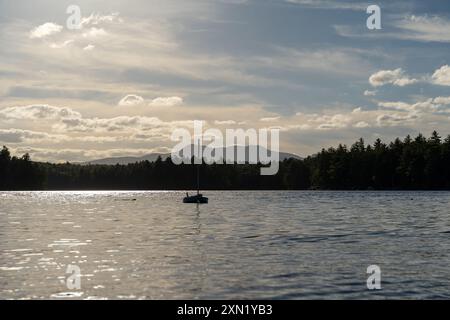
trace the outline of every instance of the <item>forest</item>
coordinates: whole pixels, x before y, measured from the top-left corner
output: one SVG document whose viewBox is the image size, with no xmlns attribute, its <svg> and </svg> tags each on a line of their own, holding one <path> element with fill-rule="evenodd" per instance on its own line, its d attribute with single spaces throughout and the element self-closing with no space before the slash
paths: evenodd
<svg viewBox="0 0 450 320">
<path fill-rule="evenodd" d="M 260 165 L 240 164 L 232 165 L 214 164 L 210 165 L 200 164 L 201 183 L 200 188 L 204 190 L 305 190 L 309 189 L 332 190 L 450 190 L 450 135 L 443 140 L 435 130 L 428 139 L 421 134 L 414 138 L 408 136 L 402 140 L 398 138 L 387 144 L 378 139 L 371 145 L 366 145 L 362 138 L 349 147 L 345 145 L 323 149 L 318 153 L 303 159 L 287 159 L 281 162 L 279 172 L 272 176 L 260 176 Z M 187 190 L 196 188 L 196 166 L 188 164 L 174 165 L 169 158 L 165 159 L 158 158 L 155 162 L 144 161 L 126 165 L 85 165 L 66 163 L 55 164 L 51 163 L 33 162 L 27 153 L 21 157 L 12 156 L 6 146 L 0 152 L 0 190 Z"/>
</svg>

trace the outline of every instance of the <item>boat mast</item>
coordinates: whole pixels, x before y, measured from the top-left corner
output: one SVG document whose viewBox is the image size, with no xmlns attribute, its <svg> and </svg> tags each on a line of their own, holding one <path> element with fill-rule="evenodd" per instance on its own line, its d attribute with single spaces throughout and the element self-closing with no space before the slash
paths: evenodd
<svg viewBox="0 0 450 320">
<path fill-rule="evenodd" d="M 200 180 L 199 179 L 199 169 L 200 165 L 197 165 L 197 195 L 199 195 Z"/>
</svg>

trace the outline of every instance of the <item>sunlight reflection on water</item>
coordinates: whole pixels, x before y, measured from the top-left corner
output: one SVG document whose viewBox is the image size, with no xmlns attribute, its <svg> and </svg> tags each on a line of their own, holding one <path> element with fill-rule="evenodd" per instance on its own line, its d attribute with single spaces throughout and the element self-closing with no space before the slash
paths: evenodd
<svg viewBox="0 0 450 320">
<path fill-rule="evenodd" d="M 147 299 L 244 298 L 248 299 L 357 298 L 450 298 L 449 269 L 450 241 L 449 192 L 252 192 L 211 191 L 203 193 L 211 199 L 209 204 L 200 206 L 180 203 L 185 192 L 117 192 L 113 191 L 75 192 L 0 192 L 0 298 L 27 299 Z M 382 272 L 382 291 L 374 292 L 366 289 L 366 267 L 372 264 L 380 265 Z M 81 270 L 81 290 L 67 289 L 67 265 L 78 265 Z"/>
</svg>

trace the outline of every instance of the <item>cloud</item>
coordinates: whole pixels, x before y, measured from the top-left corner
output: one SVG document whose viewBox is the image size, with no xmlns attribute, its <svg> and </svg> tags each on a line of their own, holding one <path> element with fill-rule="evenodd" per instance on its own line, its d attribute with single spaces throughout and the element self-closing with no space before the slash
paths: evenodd
<svg viewBox="0 0 450 320">
<path fill-rule="evenodd" d="M 398 38 L 428 42 L 450 42 L 450 33 L 447 31 L 450 30 L 450 21 L 445 18 L 437 16 L 428 16 L 430 15 L 418 16 L 412 15 L 400 20 L 394 24 L 396 27 L 401 29 L 405 32 L 397 34 Z"/>
<path fill-rule="evenodd" d="M 365 110 L 360 107 L 355 108 L 351 111 L 342 110 L 337 112 L 332 110 L 319 113 L 297 113 L 295 119 L 297 128 L 306 124 L 310 125 L 301 129 L 308 130 L 330 130 L 344 132 L 345 129 L 355 128 L 367 130 L 379 127 L 403 128 L 407 126 L 413 126 L 414 130 L 421 128 L 429 128 L 430 123 L 443 126 L 448 125 L 448 116 L 450 113 L 450 97 L 438 97 L 410 103 L 400 101 L 394 102 L 378 102 L 378 109 Z M 288 130 L 296 130 L 295 125 L 283 122 L 282 126 Z"/>
<path fill-rule="evenodd" d="M 9 130 L 11 122 L 22 128 L 69 136 L 73 140 L 55 147 L 83 148 L 80 138 L 93 141 L 85 147 L 95 149 L 96 137 L 107 136 L 113 139 L 127 138 L 129 142 L 112 147 L 118 148 L 136 146 L 138 140 L 144 141 L 167 135 L 176 124 L 168 121 L 176 119 L 193 119 L 200 114 L 216 125 L 236 125 L 245 119 L 247 127 L 278 125 L 289 130 L 308 130 L 312 132 L 311 149 L 319 149 L 320 139 L 334 139 L 357 132 L 373 132 L 378 125 L 377 117 L 386 115 L 398 120 L 393 122 L 399 127 L 410 122 L 400 120 L 415 112 L 418 117 L 409 129 L 416 130 L 433 122 L 442 120 L 440 130 L 449 129 L 447 115 L 437 115 L 444 111 L 445 93 L 438 90 L 432 103 L 437 109 L 414 106 L 415 102 L 406 100 L 386 107 L 374 105 L 372 97 L 378 88 L 363 84 L 375 71 L 409 65 L 413 68 L 388 85 L 401 86 L 415 80 L 432 82 L 432 72 L 444 63 L 429 68 L 427 79 L 417 75 L 417 61 L 426 55 L 433 61 L 445 61 L 445 50 L 440 44 L 406 56 L 403 60 L 398 54 L 412 50 L 413 43 L 397 48 L 394 42 L 373 42 L 372 49 L 361 46 L 347 47 L 348 41 L 338 37 L 309 37 L 300 45 L 291 41 L 296 33 L 281 38 L 272 37 L 285 29 L 274 30 L 274 34 L 256 35 L 252 41 L 268 40 L 256 51 L 234 50 L 228 46 L 225 51 L 211 50 L 211 41 L 221 43 L 235 28 L 226 29 L 211 40 L 211 29 L 205 23 L 205 31 L 192 33 L 198 26 L 198 17 L 209 19 L 213 16 L 193 14 L 176 19 L 143 6 L 142 15 L 135 15 L 119 25 L 118 15 L 91 14 L 83 19 L 81 30 L 62 30 L 41 41 L 27 38 L 31 28 L 27 22 L 13 21 L 7 23 L 12 32 L 5 32 L 1 47 L 0 72 L 13 71 L 21 75 L 1 77 L 0 91 L 4 92 L 1 106 L 47 103 L 57 105 L 73 104 L 75 114 L 63 116 L 59 111 L 41 110 L 39 117 L 36 110 L 25 115 L 6 115 L 0 111 L 0 129 Z M 293 10 L 311 8 L 330 9 L 363 9 L 363 3 L 355 1 L 291 0 L 303 7 L 297 8 L 293 5 L 274 6 L 279 9 Z M 408 30 L 404 27 L 391 28 L 399 19 L 391 19 L 392 10 L 388 12 L 383 32 L 368 32 L 363 21 L 359 24 L 352 19 L 347 22 L 355 29 L 360 27 L 369 38 L 375 33 L 383 37 L 388 33 L 393 32 L 414 37 L 423 32 Z M 128 93 L 139 94 L 143 100 L 142 108 L 110 108 Z M 274 106 L 281 106 L 280 114 L 299 111 L 318 113 L 289 117 L 282 116 L 277 123 L 265 122 L 259 119 L 274 118 Z M 26 92 L 10 94 L 17 83 L 24 87 L 49 91 L 36 94 Z M 371 100 L 370 106 L 353 113 L 351 102 L 362 100 Z M 392 101 L 403 99 L 391 90 L 379 89 L 378 100 L 385 92 Z M 253 30 L 260 30 L 262 21 L 240 19 Z M 104 94 L 84 90 L 101 87 Z M 166 107 L 182 104 L 184 98 L 190 107 Z M 2 132 L 12 139 L 18 132 Z M 328 15 L 332 12 L 318 11 L 314 15 Z M 319 87 L 332 89 L 323 95 Z M 381 118 L 380 125 L 390 123 L 387 119 Z M 50 50 L 49 46 L 60 48 L 70 49 Z M 331 100 L 337 100 L 327 110 Z M 301 142 L 293 148 L 303 148 Z M 172 96 L 184 97 L 173 101 Z M 436 77 L 436 84 L 444 82 Z M 46 74 L 40 74 L 38 70 L 45 70 Z M 50 118 L 42 118 L 46 112 Z M 426 94 L 428 85 L 421 94 Z M 38 71 L 30 75 L 29 70 Z M 59 89 L 58 94 L 50 93 Z M 366 16 L 365 10 L 359 13 Z"/>
<path fill-rule="evenodd" d="M 37 27 L 30 31 L 30 38 L 44 38 L 51 35 L 61 32 L 63 28 L 62 26 L 54 23 L 48 22 Z"/>
<path fill-rule="evenodd" d="M 410 104 L 405 102 L 380 102 L 379 106 L 390 109 L 406 111 L 414 112 L 418 113 L 419 112 L 423 113 L 424 112 L 435 113 L 433 112 L 440 113 L 446 113 L 450 112 L 449 104 L 450 106 L 450 97 L 436 97 Z"/>
<path fill-rule="evenodd" d="M 344 37 L 359 38 L 371 38 L 394 39 L 423 42 L 437 42 L 446 43 L 450 42 L 450 34 L 448 31 L 450 28 L 450 20 L 444 17 L 424 15 L 420 16 L 411 15 L 402 17 L 396 16 L 394 20 L 390 22 L 389 32 L 387 28 L 382 32 L 378 33 L 368 33 L 366 29 L 362 27 L 358 29 L 351 25 L 335 25 L 333 26 L 337 34 Z"/>
<path fill-rule="evenodd" d="M 118 12 L 117 12 L 107 15 L 103 15 L 99 13 L 92 13 L 90 16 L 82 18 L 81 23 L 82 26 L 93 25 L 98 25 L 106 22 L 109 23 L 115 22 L 122 23 L 123 19 L 120 17 Z"/>
<path fill-rule="evenodd" d="M 183 100 L 181 97 L 175 96 L 171 96 L 173 97 L 159 97 L 154 99 L 149 102 L 149 106 L 167 107 L 171 107 L 176 106 L 183 104 Z"/>
<path fill-rule="evenodd" d="M 120 100 L 118 104 L 120 106 L 133 106 L 142 104 L 144 102 L 144 98 L 140 96 L 132 94 L 128 94 L 130 95 L 127 95 Z"/>
<path fill-rule="evenodd" d="M 164 122 L 155 117 L 137 116 L 118 116 L 111 118 L 81 118 L 61 119 L 60 123 L 55 124 L 52 128 L 56 131 L 61 132 L 129 132 L 141 130 L 147 131 L 155 128 L 159 128 L 164 125 Z"/>
<path fill-rule="evenodd" d="M 377 92 L 376 90 L 370 91 L 372 90 L 365 90 L 364 92 L 364 96 L 375 96 Z"/>
<path fill-rule="evenodd" d="M 292 124 L 294 125 L 289 125 L 285 127 L 289 130 L 308 130 L 312 129 L 311 126 L 312 125 L 306 124 Z"/>
<path fill-rule="evenodd" d="M 377 117 L 377 122 L 378 126 L 382 127 L 389 126 L 397 126 L 406 124 L 416 120 L 419 117 L 415 114 L 408 114 L 404 115 L 398 114 L 382 114 Z"/>
<path fill-rule="evenodd" d="M 71 44 L 75 42 L 74 41 L 73 39 L 71 39 L 64 41 L 65 42 L 59 44 L 55 43 L 52 43 L 50 46 L 51 48 L 56 49 L 60 49 L 66 47 Z"/>
<path fill-rule="evenodd" d="M 263 122 L 272 122 L 277 121 L 281 118 L 278 116 L 276 117 L 269 117 L 261 118 L 260 121 Z"/>
<path fill-rule="evenodd" d="M 354 127 L 359 128 L 366 128 L 370 126 L 367 122 L 363 121 L 361 121 L 357 122 L 354 126 Z"/>
<path fill-rule="evenodd" d="M 9 107 L 0 110 L 0 119 L 11 120 L 53 120 L 57 122 L 51 127 L 58 132 L 112 132 L 117 131 L 124 132 L 134 130 L 147 130 L 168 124 L 155 117 L 137 116 L 121 116 L 110 118 L 84 118 L 80 113 L 69 108 L 46 105 L 30 105 L 26 106 L 19 106 Z"/>
<path fill-rule="evenodd" d="M 93 27 L 87 31 L 82 34 L 82 37 L 87 38 L 95 38 L 103 36 L 107 34 L 107 33 L 103 28 L 99 28 Z"/>
<path fill-rule="evenodd" d="M 350 126 L 352 122 L 356 121 L 361 115 L 356 116 L 354 112 L 342 111 L 338 113 L 329 111 L 331 112 L 313 113 L 296 113 L 297 120 L 298 119 L 296 124 L 289 124 L 284 126 L 289 130 L 291 129 L 298 130 L 318 130 L 322 131 L 327 130 L 333 130 L 342 129 L 346 128 Z"/>
<path fill-rule="evenodd" d="M 315 120 L 315 121 L 319 121 L 324 123 L 319 124 L 317 128 L 320 130 L 326 130 L 333 129 L 346 128 L 352 120 L 351 116 L 342 114 L 334 114 L 336 115 L 328 116 L 329 115 L 322 116 Z"/>
<path fill-rule="evenodd" d="M 420 80 L 412 78 L 405 74 L 404 70 L 400 68 L 393 70 L 382 70 L 375 73 L 371 75 L 369 79 L 369 83 L 374 87 L 379 87 L 388 84 L 401 87 L 416 83 L 420 81 L 443 86 L 450 86 L 450 66 L 444 65 L 436 70 L 431 77 L 428 75 L 423 76 Z M 364 93 L 365 96 L 375 95 L 376 91 L 372 91 L 366 90 Z"/>
<path fill-rule="evenodd" d="M 236 124 L 236 121 L 232 120 L 227 120 L 219 121 L 221 120 L 217 120 L 213 122 L 217 125 L 232 125 Z"/>
<path fill-rule="evenodd" d="M 31 68 L 38 70 L 43 67 L 43 61 L 48 77 L 37 82 L 31 76 L 25 76 L 20 81 L 22 85 L 35 88 L 42 87 L 70 87 L 61 79 L 71 74 L 70 90 L 79 90 L 88 86 L 94 86 L 100 82 L 109 84 L 104 87 L 113 97 L 122 92 L 121 87 L 133 88 L 133 92 L 145 92 L 150 84 L 161 97 L 171 94 L 186 84 L 185 90 L 199 91 L 208 88 L 215 88 L 219 90 L 228 85 L 235 87 L 237 82 L 243 86 L 260 87 L 299 87 L 299 83 L 271 76 L 262 71 L 265 64 L 249 58 L 237 57 L 232 54 L 212 54 L 203 48 L 195 49 L 189 46 L 189 39 L 182 38 L 176 21 L 169 21 L 161 17 L 161 19 L 127 19 L 126 23 L 114 23 L 122 21 L 115 14 L 107 15 L 93 14 L 83 19 L 81 30 L 65 30 L 50 41 L 31 41 L 19 42 L 14 47 L 18 57 L 23 54 L 22 60 L 27 60 L 27 67 L 18 61 L 14 67 L 25 73 Z M 349 58 L 345 61 L 346 67 L 339 68 L 344 64 L 343 59 L 349 54 L 330 57 L 333 50 L 314 55 L 311 59 L 316 63 L 301 62 L 305 56 L 294 57 L 296 63 L 305 68 L 322 68 L 324 73 L 354 72 L 362 72 L 368 69 L 360 64 L 362 59 L 353 60 Z M 164 101 L 160 99 L 150 103 L 151 106 L 170 106 L 182 104 L 181 100 L 177 98 Z M 273 68 L 277 68 L 285 60 L 275 55 Z M 98 97 L 97 101 L 110 103 L 110 97 Z M 330 62 L 329 69 L 320 65 L 325 61 L 332 60 L 337 63 Z M 16 30 L 23 27 L 16 21 L 13 26 Z M 68 48 L 70 44 L 70 50 L 48 50 L 49 46 L 55 49 Z M 85 54 L 90 50 L 95 48 L 95 54 Z M 287 64 L 282 67 L 289 71 L 291 66 Z M 210 95 L 207 100 L 214 100 L 216 96 Z M 7 78 L 5 82 L 18 83 Z M 2 83 L 4 89 L 12 86 Z M 251 99 L 258 100 L 252 92 Z M 231 89 L 234 91 L 246 89 Z M 110 82 L 112 76 L 115 81 Z"/>
<path fill-rule="evenodd" d="M 51 120 L 60 119 L 76 119 L 82 117 L 80 113 L 69 108 L 63 107 L 57 107 L 43 104 L 41 105 L 36 105 L 18 106 L 8 107 L 0 110 L 0 119 L 13 120 L 34 120 L 47 119 Z"/>
<path fill-rule="evenodd" d="M 119 135 L 111 136 L 113 135 L 103 136 L 93 135 L 73 136 L 62 134 L 49 133 L 40 131 L 27 130 L 12 128 L 14 129 L 0 129 L 0 142 L 11 144 L 24 143 L 49 143 L 53 145 L 60 143 L 65 143 L 69 142 L 73 143 L 77 142 L 98 144 L 109 143 L 125 142 L 128 144 L 139 141 L 148 141 L 158 136 L 153 133 L 148 134 L 140 133 L 136 133 L 129 135 Z"/>
<path fill-rule="evenodd" d="M 446 86 L 450 86 L 450 67 L 447 65 L 445 65 L 440 68 L 441 69 L 436 70 L 432 76 L 432 82 L 439 85 Z"/>
<path fill-rule="evenodd" d="M 83 50 L 88 51 L 90 51 L 94 49 L 96 47 L 94 45 L 90 44 L 86 46 L 83 48 Z"/>
<path fill-rule="evenodd" d="M 398 102 L 380 102 L 378 105 L 381 107 L 389 109 L 399 110 L 406 111 L 410 111 L 414 110 L 414 109 L 413 105 L 404 102 L 400 102 L 400 101 Z"/>
<path fill-rule="evenodd" d="M 438 97 L 434 98 L 433 102 L 440 105 L 450 105 L 450 97 Z"/>
<path fill-rule="evenodd" d="M 305 6 L 311 8 L 318 9 L 341 10 L 346 10 L 365 11 L 370 4 L 364 3 L 358 3 L 347 1 L 342 1 L 320 0 L 285 0 L 286 2 Z"/>
<path fill-rule="evenodd" d="M 172 145 L 169 138 L 174 129 L 182 127 L 192 129 L 193 121 L 164 121 L 156 117 L 142 116 L 118 116 L 109 118 L 89 117 L 84 117 L 78 112 L 69 108 L 41 105 L 13 107 L 0 109 L 0 119 L 7 117 L 12 123 L 27 120 L 40 120 L 33 122 L 44 132 L 19 129 L 0 129 L 0 140 L 12 145 L 13 148 L 23 147 L 21 143 L 32 143 L 33 147 L 43 149 L 31 155 L 35 160 L 56 161 L 84 161 L 102 157 L 112 149 L 123 148 L 121 155 L 132 154 L 132 150 Z M 265 117 L 269 118 L 279 118 L 280 124 L 273 128 L 278 128 L 283 131 L 283 135 L 295 134 L 299 129 L 305 135 L 323 136 L 329 131 L 338 136 L 345 135 L 353 130 L 359 134 L 373 132 L 379 128 L 404 128 L 412 125 L 415 131 L 419 128 L 428 128 L 429 123 L 447 124 L 450 110 L 450 97 L 441 96 L 413 103 L 401 102 L 379 102 L 379 109 L 364 109 L 360 107 L 356 108 L 334 109 L 317 113 L 298 113 L 293 117 Z M 250 117 L 247 125 L 258 129 L 263 125 L 260 121 L 262 114 L 258 117 Z M 227 125 L 236 124 L 236 120 L 215 120 L 214 125 Z M 81 149 L 86 149 L 87 153 L 79 153 Z M 50 128 L 54 133 L 47 132 Z M 65 149 L 70 144 L 70 149 Z M 205 129 L 209 126 L 205 123 Z M 78 146 L 79 151 L 75 151 Z"/>
<path fill-rule="evenodd" d="M 382 70 L 375 73 L 370 76 L 369 81 L 370 84 L 375 87 L 379 87 L 388 84 L 392 84 L 395 86 L 399 86 L 401 87 L 419 82 L 417 79 L 410 78 L 404 74 L 404 71 L 400 68 L 393 70 Z"/>
<path fill-rule="evenodd" d="M 160 148 L 138 148 L 132 149 L 128 148 L 112 149 L 103 150 L 91 149 L 62 148 L 58 149 L 34 147 L 16 147 L 11 149 L 11 151 L 16 154 L 22 154 L 29 153 L 32 159 L 36 161 L 45 161 L 64 162 L 68 161 L 75 162 L 82 162 L 91 160 L 111 157 L 128 156 L 142 156 L 154 152 L 159 152 Z"/>
<path fill-rule="evenodd" d="M 37 140 L 48 139 L 50 138 L 50 134 L 43 132 L 37 132 L 29 130 L 15 129 L 0 129 L 0 141 L 2 142 L 9 143 L 32 142 Z"/>
<path fill-rule="evenodd" d="M 361 49 L 336 47 L 331 49 L 317 49 L 313 50 L 299 49 L 279 46 L 275 48 L 275 54 L 271 56 L 262 56 L 253 58 L 251 62 L 258 62 L 259 66 L 267 68 L 269 66 L 273 68 L 283 69 L 291 71 L 294 70 L 313 70 L 317 72 L 321 72 L 325 75 L 329 76 L 334 74 L 355 76 L 366 75 L 369 70 L 374 70 L 367 56 L 373 57 L 381 55 L 378 51 L 372 51 Z"/>
<path fill-rule="evenodd" d="M 178 128 L 185 128 L 189 130 L 193 128 L 193 121 L 189 120 L 173 121 L 164 121 L 156 117 L 142 116 L 119 116 L 108 118 L 90 117 L 84 117 L 78 112 L 68 108 L 44 105 L 34 105 L 30 106 L 9 107 L 0 110 L 0 140 L 12 145 L 30 144 L 34 147 L 45 147 L 53 152 L 65 147 L 93 148 L 98 150 L 110 147 L 116 148 L 121 147 L 125 149 L 138 148 L 166 147 L 174 144 L 170 138 L 173 131 Z M 33 130 L 1 128 L 1 124 L 11 126 L 18 124 L 34 128 Z M 43 154 L 40 159 L 55 161 L 62 158 L 46 158 Z M 69 154 L 64 160 L 72 161 L 77 158 Z M 207 121 L 204 126 L 207 127 Z"/>
</svg>

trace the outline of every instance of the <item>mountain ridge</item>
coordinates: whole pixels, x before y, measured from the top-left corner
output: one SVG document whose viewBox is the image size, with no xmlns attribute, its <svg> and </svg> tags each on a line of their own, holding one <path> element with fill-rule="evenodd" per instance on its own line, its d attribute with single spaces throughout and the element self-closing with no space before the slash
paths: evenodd
<svg viewBox="0 0 450 320">
<path fill-rule="evenodd" d="M 145 161 L 154 162 L 160 157 L 164 160 L 172 155 L 169 153 L 151 153 L 141 156 L 133 156 L 111 157 L 97 159 L 80 163 L 82 165 L 117 165 L 115 164 L 124 165 L 139 162 Z M 296 154 L 284 152 L 279 152 L 279 160 L 282 161 L 286 159 L 292 158 L 297 159 L 303 159 Z M 249 147 L 245 145 L 245 155 L 248 160 L 248 153 Z M 215 148 L 213 152 L 221 151 L 219 150 L 223 148 Z M 234 146 L 235 150 L 235 156 L 237 148 L 242 146 Z M 231 148 L 227 147 L 226 149 Z"/>
</svg>

